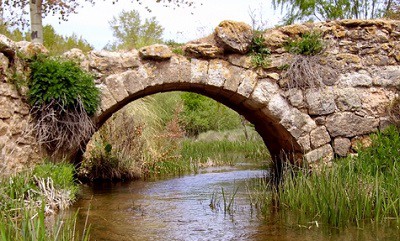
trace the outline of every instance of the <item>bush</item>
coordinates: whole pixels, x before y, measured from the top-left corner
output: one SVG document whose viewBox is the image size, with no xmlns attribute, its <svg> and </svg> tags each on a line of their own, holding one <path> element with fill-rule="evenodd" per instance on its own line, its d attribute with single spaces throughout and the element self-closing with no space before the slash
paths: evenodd
<svg viewBox="0 0 400 241">
<path fill-rule="evenodd" d="M 294 39 L 289 39 L 287 42 L 285 47 L 287 51 L 294 54 L 298 54 L 311 56 L 312 55 L 316 55 L 322 52 L 324 48 L 324 45 L 321 34 L 317 32 L 308 32 L 303 34 L 301 38 L 293 40 Z"/>
<path fill-rule="evenodd" d="M 39 144 L 43 145 L 53 154 L 73 154 L 89 139 L 94 132 L 95 128 L 89 116 L 95 114 L 100 102 L 99 91 L 95 86 L 92 76 L 82 70 L 72 61 L 66 61 L 58 59 L 41 57 L 39 56 L 30 64 L 31 70 L 28 97 L 32 108 L 31 112 L 36 122 L 34 128 L 36 135 Z"/>
<path fill-rule="evenodd" d="M 37 57 L 30 65 L 31 71 L 28 96 L 30 104 L 33 106 L 37 105 L 48 104 L 54 101 L 59 101 L 64 108 L 69 109 L 74 109 L 78 103 L 78 100 L 81 100 L 84 108 L 88 115 L 93 115 L 96 111 L 100 102 L 99 91 L 95 86 L 93 76 L 83 71 L 75 62 L 52 58 Z"/>
<path fill-rule="evenodd" d="M 217 102 L 207 97 L 198 94 L 186 92 L 187 93 L 182 93 L 181 97 L 183 101 L 184 107 L 181 117 L 185 130 L 188 135 L 193 136 L 197 135 L 202 132 L 205 132 L 211 130 L 217 130 L 215 131 L 233 129 L 237 128 L 241 126 L 240 118 L 238 114 L 232 110 Z"/>
</svg>

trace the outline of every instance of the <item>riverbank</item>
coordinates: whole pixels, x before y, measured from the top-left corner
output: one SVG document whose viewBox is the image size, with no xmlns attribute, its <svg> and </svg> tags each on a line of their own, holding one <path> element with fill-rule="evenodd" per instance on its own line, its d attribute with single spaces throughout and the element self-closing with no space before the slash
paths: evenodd
<svg viewBox="0 0 400 241">
<path fill-rule="evenodd" d="M 306 167 L 300 168 L 287 165 L 283 175 L 283 182 L 276 188 L 270 188 L 266 182 L 258 184 L 259 195 L 254 202 L 263 203 L 261 207 L 265 210 L 270 210 L 271 205 L 283 216 L 296 217 L 298 225 L 310 223 L 327 225 L 336 228 L 355 226 L 361 228 L 372 223 L 378 226 L 400 222 L 400 139 L 399 132 L 394 126 L 383 132 L 371 135 L 372 145 L 367 148 L 360 148 L 356 156 L 334 160 L 331 167 L 323 167 L 318 170 L 311 170 Z"/>
<path fill-rule="evenodd" d="M 55 214 L 68 208 L 76 199 L 79 188 L 74 178 L 74 168 L 71 164 L 61 163 L 56 164 L 50 163 L 45 163 L 37 166 L 32 170 L 28 170 L 9 177 L 1 177 L 0 182 L 0 237 L 2 241 L 47 240 L 88 240 L 88 232 L 78 234 L 75 229 L 76 217 L 72 217 L 67 219 L 56 218 Z"/>
</svg>

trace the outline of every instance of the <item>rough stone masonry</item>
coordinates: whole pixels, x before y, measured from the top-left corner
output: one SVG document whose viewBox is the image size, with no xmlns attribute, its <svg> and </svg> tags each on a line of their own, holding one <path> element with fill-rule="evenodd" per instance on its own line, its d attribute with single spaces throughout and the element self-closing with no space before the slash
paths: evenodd
<svg viewBox="0 0 400 241">
<path fill-rule="evenodd" d="M 292 25 L 269 29 L 263 33 L 265 47 L 271 50 L 269 67 L 263 69 L 254 67 L 249 51 L 254 33 L 248 24 L 231 21 L 222 21 L 212 35 L 183 45 L 184 54 L 175 54 L 168 46 L 158 44 L 134 50 L 116 52 L 100 51 L 92 51 L 86 54 L 76 48 L 64 53 L 65 57 L 77 60 L 83 68 L 97 75 L 96 84 L 101 91 L 101 107 L 94 119 L 99 127 L 115 112 L 131 101 L 154 93 L 178 90 L 196 92 L 210 97 L 232 108 L 252 122 L 273 156 L 278 157 L 285 153 L 290 153 L 297 157 L 303 157 L 311 164 L 329 162 L 335 155 L 342 156 L 355 152 L 357 143 L 368 144 L 368 135 L 389 125 L 387 106 L 398 96 L 400 87 L 400 22 L 388 20 L 342 20 Z M 32 135 L 29 114 L 29 106 L 26 102 L 26 87 L 16 84 L 19 75 L 26 75 L 28 70 L 20 56 L 31 56 L 39 52 L 47 52 L 43 46 L 27 42 L 14 42 L 0 35 L 0 171 L 7 172 L 21 169 L 43 159 L 46 155 L 37 145 Z M 320 58 L 320 66 L 334 66 L 337 77 L 324 80 L 322 85 L 314 88 L 288 88 L 285 66 L 289 65 L 295 56 L 285 50 L 284 45 L 289 38 L 296 38 L 309 31 L 319 31 L 325 42 L 325 49 Z"/>
</svg>

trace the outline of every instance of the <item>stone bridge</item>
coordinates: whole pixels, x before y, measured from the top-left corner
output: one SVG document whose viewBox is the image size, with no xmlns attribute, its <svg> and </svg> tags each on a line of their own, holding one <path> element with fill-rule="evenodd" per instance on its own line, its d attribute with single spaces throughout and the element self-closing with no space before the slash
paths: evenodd
<svg viewBox="0 0 400 241">
<path fill-rule="evenodd" d="M 101 106 L 96 118 L 98 128 L 114 113 L 133 100 L 156 93 L 171 91 L 186 91 L 195 92 L 212 98 L 235 110 L 253 124 L 274 158 L 286 153 L 297 158 L 302 156 L 311 164 L 329 161 L 335 156 L 345 156 L 354 151 L 357 141 L 368 142 L 367 135 L 390 124 L 386 108 L 397 97 L 400 86 L 400 22 L 385 20 L 343 20 L 327 22 L 293 25 L 270 29 L 263 33 L 264 45 L 271 50 L 268 67 L 262 68 L 255 67 L 249 50 L 253 33 L 249 26 L 241 23 L 225 21 L 220 24 L 212 35 L 186 44 L 181 49 L 173 50 L 164 45 L 152 45 L 141 49 L 121 52 L 93 51 L 85 55 L 80 50 L 74 49 L 63 55 L 78 60 L 82 67 L 97 75 L 96 84 L 101 91 Z M 34 139 L 25 133 L 28 125 L 29 107 L 25 102 L 24 90 L 17 91 L 6 73 L 12 64 L 17 65 L 18 61 L 9 62 L 8 50 L 14 48 L 27 52 L 40 48 L 30 43 L 13 43 L 7 39 L 3 39 L 1 59 L 3 77 L 0 83 L 0 158 L 6 170 L 17 169 L 43 156 L 36 145 Z M 331 71 L 330 77 L 324 77 L 318 86 L 290 86 L 287 71 L 297 56 L 287 51 L 284 46 L 288 38 L 296 38 L 309 31 L 319 31 L 325 43 L 325 50 L 317 57 L 317 64 L 312 65 L 312 72 L 323 73 L 328 67 Z M 175 54 L 182 49 L 184 53 Z"/>
</svg>

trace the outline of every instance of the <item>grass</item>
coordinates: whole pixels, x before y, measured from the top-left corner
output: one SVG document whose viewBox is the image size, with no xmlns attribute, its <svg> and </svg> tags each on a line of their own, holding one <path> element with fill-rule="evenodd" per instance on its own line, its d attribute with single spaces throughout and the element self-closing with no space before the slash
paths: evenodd
<svg viewBox="0 0 400 241">
<path fill-rule="evenodd" d="M 306 168 L 287 167 L 284 173 L 284 180 L 278 188 L 272 188 L 272 195 L 279 204 L 279 209 L 286 214 L 295 214 L 298 218 L 298 222 L 316 221 L 334 227 L 342 227 L 353 225 L 361 227 L 368 222 L 379 223 L 384 223 L 394 220 L 400 223 L 400 139 L 399 132 L 396 128 L 392 127 L 385 131 L 372 135 L 373 145 L 368 148 L 360 150 L 357 157 L 336 160 L 332 167 L 311 172 Z M 266 201 L 263 207 L 271 205 Z"/>
<path fill-rule="evenodd" d="M 240 162 L 252 162 L 256 164 L 261 165 L 263 161 L 266 161 L 270 159 L 269 153 L 260 137 L 256 135 L 254 131 L 251 131 L 250 139 L 246 141 L 243 131 L 239 130 L 232 130 L 230 131 L 218 132 L 212 131 L 204 133 L 197 138 L 186 138 L 181 140 L 179 148 L 175 150 L 175 155 L 168 155 L 168 158 L 160 161 L 153 161 L 148 163 L 147 168 L 147 172 L 149 176 L 175 176 L 190 173 L 194 173 L 198 172 L 199 168 L 214 166 L 234 165 Z"/>
<path fill-rule="evenodd" d="M 74 169 L 72 165 L 63 163 L 58 164 L 45 163 L 45 164 L 36 166 L 33 170 L 24 172 L 10 177 L 2 177 L 0 180 L 0 240 L 5 241 L 14 240 L 18 241 L 33 240 L 88 240 L 89 234 L 87 229 L 82 235 L 78 235 L 75 227 L 76 217 L 65 220 L 57 219 L 52 222 L 50 220 L 51 215 L 57 211 L 67 208 L 76 196 L 78 189 L 73 177 Z"/>
</svg>

